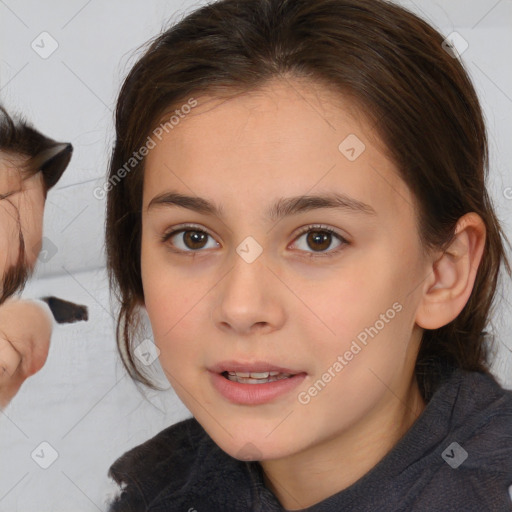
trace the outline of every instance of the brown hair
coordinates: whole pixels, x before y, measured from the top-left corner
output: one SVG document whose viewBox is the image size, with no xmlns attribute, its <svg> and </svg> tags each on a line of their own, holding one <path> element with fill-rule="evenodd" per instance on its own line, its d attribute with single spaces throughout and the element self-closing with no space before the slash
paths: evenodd
<svg viewBox="0 0 512 512">
<path fill-rule="evenodd" d="M 58 181 L 69 163 L 73 149 L 70 143 L 60 143 L 40 133 L 21 117 L 17 118 L 12 117 L 4 107 L 0 106 L 0 165 L 8 163 L 20 174 L 20 182 L 31 177 L 41 170 L 43 174 L 43 186 L 45 195 Z M 0 304 L 15 293 L 22 291 L 31 274 L 25 263 L 26 248 L 20 222 L 19 212 L 17 212 L 18 234 L 19 242 L 18 257 L 16 263 L 6 271 L 1 283 Z M 8 191 L 6 196 L 0 195 L 0 199 L 10 202 L 9 196 L 12 191 Z M 5 171 L 0 167 L 0 173 Z"/>
<path fill-rule="evenodd" d="M 13 118 L 4 107 L 0 106 L 0 150 L 7 158 L 12 157 L 17 160 L 16 165 L 20 171 L 22 179 L 27 179 L 41 170 L 43 174 L 45 194 L 56 184 L 69 164 L 72 154 L 73 148 L 70 143 L 58 142 L 42 134 L 21 117 Z"/>
<path fill-rule="evenodd" d="M 440 329 L 424 331 L 416 366 L 416 374 L 422 394 L 428 400 L 437 386 L 442 365 L 485 372 L 489 365 L 485 328 L 491 313 L 501 262 L 510 270 L 503 243 L 505 238 L 484 185 L 488 170 L 487 135 L 477 95 L 461 63 L 442 47 L 444 37 L 414 14 L 394 4 L 378 0 L 221 0 L 196 10 L 148 43 L 149 47 L 129 73 L 121 89 L 116 110 L 116 139 L 110 163 L 109 182 L 144 142 L 151 130 L 164 113 L 195 95 L 228 91 L 233 95 L 252 90 L 273 78 L 292 77 L 311 79 L 354 99 L 375 126 L 402 178 L 411 190 L 417 202 L 419 234 L 425 251 L 447 247 L 452 239 L 457 219 L 469 212 L 476 212 L 484 221 L 487 231 L 486 246 L 470 298 L 457 318 Z M 140 318 L 136 313 L 144 301 L 140 267 L 142 190 L 144 164 L 143 158 L 127 175 L 112 186 L 107 197 L 106 239 L 107 263 L 110 285 L 120 303 L 116 333 L 119 349 L 125 366 L 132 377 L 154 387 L 135 362 L 132 353 Z"/>
</svg>

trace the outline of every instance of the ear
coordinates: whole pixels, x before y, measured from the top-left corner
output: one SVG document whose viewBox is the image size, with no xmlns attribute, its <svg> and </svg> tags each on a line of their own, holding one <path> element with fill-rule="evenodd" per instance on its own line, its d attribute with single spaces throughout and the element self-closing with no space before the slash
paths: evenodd
<svg viewBox="0 0 512 512">
<path fill-rule="evenodd" d="M 448 248 L 442 253 L 437 253 L 437 258 L 429 267 L 429 277 L 425 280 L 422 297 L 416 313 L 416 324 L 425 329 L 437 329 L 447 324 L 456 318 L 467 303 L 472 291 L 485 246 L 486 232 L 485 224 L 479 215 L 474 212 L 470 212 L 459 219 L 456 226 L 454 239 Z"/>
</svg>

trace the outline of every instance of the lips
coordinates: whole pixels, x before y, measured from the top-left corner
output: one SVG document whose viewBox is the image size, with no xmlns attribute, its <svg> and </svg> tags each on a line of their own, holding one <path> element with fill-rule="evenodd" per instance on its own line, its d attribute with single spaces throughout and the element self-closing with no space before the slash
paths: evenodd
<svg viewBox="0 0 512 512">
<path fill-rule="evenodd" d="M 307 375 L 306 372 L 297 369 L 281 367 L 266 361 L 260 361 L 248 363 L 234 361 L 224 361 L 208 368 L 211 383 L 214 389 L 225 399 L 234 404 L 241 405 L 262 405 L 286 397 L 303 382 Z"/>
<path fill-rule="evenodd" d="M 281 374 L 294 375 L 301 373 L 306 373 L 302 370 L 282 367 L 266 361 L 247 362 L 243 362 L 232 360 L 228 361 L 224 361 L 216 364 L 209 368 L 210 371 L 220 374 L 225 373 L 235 373 L 239 376 L 247 378 L 251 374 L 264 374 L 272 372 L 275 375 Z"/>
</svg>

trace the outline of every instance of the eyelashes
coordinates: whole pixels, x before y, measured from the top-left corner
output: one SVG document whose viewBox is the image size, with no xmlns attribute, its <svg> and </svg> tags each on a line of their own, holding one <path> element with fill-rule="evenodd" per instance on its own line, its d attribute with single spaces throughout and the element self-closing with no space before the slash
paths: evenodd
<svg viewBox="0 0 512 512">
<path fill-rule="evenodd" d="M 306 245 L 311 242 L 315 244 L 319 242 L 325 245 L 326 240 L 328 242 L 327 246 L 330 247 L 333 240 L 337 240 L 339 244 L 336 248 L 328 251 L 323 250 L 317 251 L 303 251 L 310 257 L 327 257 L 336 255 L 345 245 L 348 245 L 348 241 L 333 229 L 322 225 L 309 225 L 302 229 L 297 235 L 294 241 L 300 239 L 304 235 L 308 235 L 306 238 Z M 320 237 L 316 236 L 320 234 Z"/>
<path fill-rule="evenodd" d="M 161 236 L 161 240 L 172 252 L 188 256 L 193 256 L 201 252 L 205 249 L 216 248 L 221 247 L 211 234 L 199 226 L 191 224 L 186 224 L 171 229 Z M 294 238 L 293 245 L 305 235 L 305 245 L 303 242 L 303 247 L 309 247 L 316 244 L 322 247 L 314 247 L 314 249 L 321 249 L 309 251 L 305 249 L 299 249 L 307 258 L 316 257 L 329 257 L 335 255 L 350 243 L 344 237 L 333 229 L 324 225 L 315 224 L 306 226 L 299 231 Z M 213 247 L 208 247 L 207 244 L 209 238 L 213 239 Z M 333 249 L 329 249 L 336 240 L 340 244 Z M 177 247 L 176 243 L 171 240 L 176 238 L 182 247 Z"/>
<path fill-rule="evenodd" d="M 187 248 L 190 250 L 184 249 L 174 249 L 175 244 L 169 244 L 168 241 L 176 236 L 181 233 L 186 234 L 195 234 L 191 238 L 189 235 L 186 239 L 189 243 L 194 244 L 201 243 L 209 237 L 214 238 L 209 233 L 200 228 L 193 225 L 185 225 L 179 229 L 175 229 L 170 231 L 163 235 L 162 242 L 166 243 L 176 252 L 190 252 L 195 253 L 199 251 L 205 247 Z M 184 239 L 182 236 L 181 243 Z"/>
</svg>

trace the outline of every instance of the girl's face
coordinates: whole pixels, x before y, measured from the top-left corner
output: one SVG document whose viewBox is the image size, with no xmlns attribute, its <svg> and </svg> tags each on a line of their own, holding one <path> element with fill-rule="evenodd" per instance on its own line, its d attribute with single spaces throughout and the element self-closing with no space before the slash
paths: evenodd
<svg viewBox="0 0 512 512">
<path fill-rule="evenodd" d="M 318 85 L 276 80 L 262 90 L 223 101 L 205 97 L 161 138 L 147 156 L 143 190 L 141 267 L 145 302 L 162 366 L 175 391 L 216 443 L 229 454 L 240 459 L 280 459 L 343 439 L 356 443 L 370 432 L 396 430 L 394 422 L 413 403 L 422 403 L 412 372 L 422 332 L 415 324 L 416 310 L 424 292 L 428 264 L 422 257 L 412 193 L 398 176 L 396 168 L 385 155 L 372 128 L 349 101 L 343 102 Z M 264 378 L 269 371 L 295 375 L 275 382 L 248 383 L 245 379 L 250 371 L 258 373 L 248 378 Z M 237 372 L 238 383 L 228 379 L 222 371 Z"/>
</svg>

